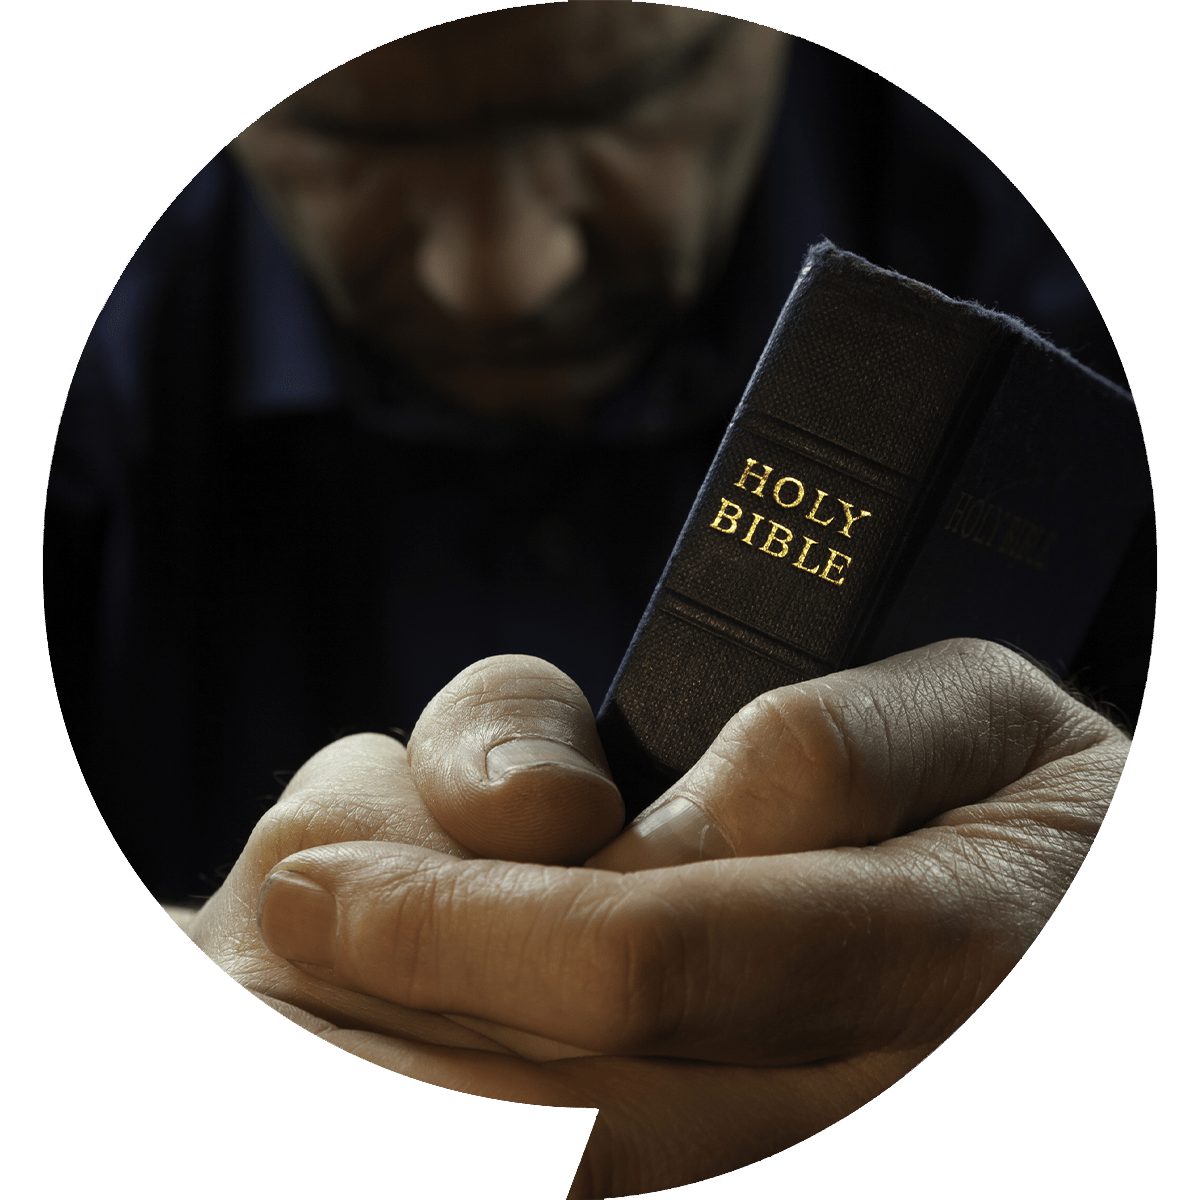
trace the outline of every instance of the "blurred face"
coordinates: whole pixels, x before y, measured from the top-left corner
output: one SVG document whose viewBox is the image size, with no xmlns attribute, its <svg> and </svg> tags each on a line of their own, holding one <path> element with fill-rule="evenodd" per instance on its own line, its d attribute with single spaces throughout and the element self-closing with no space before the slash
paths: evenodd
<svg viewBox="0 0 1200 1200">
<path fill-rule="evenodd" d="M 273 109 L 236 139 L 234 152 L 340 322 L 366 336 L 452 400 L 488 414 L 529 413 L 560 424 L 576 419 L 591 401 L 628 375 L 675 317 L 693 303 L 723 263 L 766 148 L 785 65 L 786 39 L 773 31 L 696 11 L 601 1 L 504 11 L 441 26 L 385 46 L 330 72 Z"/>
</svg>

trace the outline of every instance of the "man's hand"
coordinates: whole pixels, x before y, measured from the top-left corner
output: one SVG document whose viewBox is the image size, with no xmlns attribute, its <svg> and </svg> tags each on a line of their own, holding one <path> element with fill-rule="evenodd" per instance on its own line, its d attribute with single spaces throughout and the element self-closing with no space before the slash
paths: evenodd
<svg viewBox="0 0 1200 1200">
<path fill-rule="evenodd" d="M 444 737 L 455 738 L 456 721 L 487 732 L 499 748 L 468 762 L 465 739 L 459 746 L 456 780 L 444 787 L 436 787 L 437 763 L 426 759 L 427 786 L 437 797 L 441 809 L 435 816 L 418 791 L 405 747 L 391 737 L 368 734 L 344 738 L 318 753 L 293 777 L 277 804 L 262 818 L 225 883 L 189 924 L 188 933 L 221 967 L 269 1004 L 328 1040 L 344 1043 L 348 1031 L 511 1053 L 537 1059 L 581 1052 L 524 1033 L 490 1027 L 500 1042 L 461 1023 L 327 983 L 297 968 L 263 944 L 256 921 L 260 889 L 267 874 L 282 858 L 309 847 L 359 841 L 408 844 L 467 859 L 473 852 L 445 830 L 450 825 L 481 852 L 518 858 L 545 855 L 549 861 L 577 861 L 609 840 L 621 827 L 624 808 L 607 772 L 586 699 L 563 674 L 536 660 L 489 660 L 489 669 L 465 671 L 439 694 L 435 705 Z M 322 919 L 323 895 L 310 889 L 273 930 L 277 943 L 315 926 Z M 546 736 L 543 740 L 514 740 L 530 726 Z M 572 1103 L 554 1095 L 534 1098 L 549 1103 Z M 516 665 L 538 662 L 532 675 Z M 526 843 L 513 839 L 512 828 L 520 831 Z"/>
<path fill-rule="evenodd" d="M 407 1010 L 389 1002 L 326 984 L 267 950 L 259 936 L 255 918 L 261 881 L 279 860 L 299 850 L 348 838 L 403 841 L 451 855 L 468 853 L 435 824 L 411 782 L 405 748 L 389 736 L 365 735 L 336 742 L 315 756 L 296 774 L 278 803 L 260 821 L 227 880 L 189 925 L 189 934 L 218 964 L 259 997 L 316 1033 L 331 1036 L 344 1026 L 386 1034 L 443 1040 L 449 1044 L 492 1045 L 489 1041 L 435 1015 Z"/>
<path fill-rule="evenodd" d="M 558 725 L 518 696 L 532 679 L 563 678 L 535 660 L 490 660 L 466 673 L 428 708 L 410 743 L 411 775 L 397 761 L 391 801 L 343 775 L 336 746 L 322 753 L 328 772 L 305 781 L 309 804 L 276 818 L 280 828 L 250 844 L 258 857 L 241 884 L 243 935 L 224 960 L 235 966 L 261 954 L 290 1002 L 307 1011 L 340 995 L 340 1026 L 324 1035 L 377 1062 L 429 1081 L 501 1098 L 594 1105 L 602 1110 L 573 1194 L 623 1194 L 688 1182 L 750 1162 L 817 1131 L 885 1089 L 959 1025 L 997 984 L 1047 919 L 1080 863 L 1116 783 L 1127 745 L 1122 735 L 1017 657 L 987 644 L 959 641 L 767 695 L 737 716 L 694 770 L 584 869 L 469 860 L 436 822 L 472 795 L 488 808 L 488 755 L 536 765 L 541 795 L 553 797 L 559 768 L 589 777 L 582 792 L 603 826 L 606 803 L 585 710 L 557 714 Z M 491 1048 L 430 1045 L 446 1030 L 360 1023 L 347 996 L 394 1013 L 460 1013 Z M 594 1055 L 535 1063 L 501 1052 L 510 1027 L 536 1035 L 533 1057 L 552 1058 L 555 1042 L 584 1047 Z M 394 816 L 363 835 L 349 818 L 402 797 L 410 826 Z M 245 931 L 254 880 L 264 876 L 259 924 L 272 956 Z M 501 697 L 516 673 L 523 687 L 477 709 L 462 696 Z"/>
</svg>

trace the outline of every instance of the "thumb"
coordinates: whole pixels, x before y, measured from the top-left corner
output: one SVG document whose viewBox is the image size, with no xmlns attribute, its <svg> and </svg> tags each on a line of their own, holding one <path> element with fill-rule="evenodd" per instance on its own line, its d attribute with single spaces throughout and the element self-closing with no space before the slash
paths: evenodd
<svg viewBox="0 0 1200 1200">
<path fill-rule="evenodd" d="M 619 871 L 642 870 L 716 858 L 782 854 L 872 844 L 911 831 L 946 811 L 982 801 L 1043 764 L 1101 741 L 1117 732 L 1105 719 L 1076 701 L 1024 658 L 993 643 L 959 638 L 762 695 L 733 717 L 700 761 L 587 865 Z"/>
<path fill-rule="evenodd" d="M 408 748 L 413 780 L 432 816 L 448 834 L 482 857 L 551 864 L 577 864 L 617 834 L 624 821 L 624 805 L 609 772 L 590 708 L 580 689 L 563 673 L 543 659 L 508 654 L 479 661 L 456 676 L 426 707 L 412 733 Z"/>
</svg>

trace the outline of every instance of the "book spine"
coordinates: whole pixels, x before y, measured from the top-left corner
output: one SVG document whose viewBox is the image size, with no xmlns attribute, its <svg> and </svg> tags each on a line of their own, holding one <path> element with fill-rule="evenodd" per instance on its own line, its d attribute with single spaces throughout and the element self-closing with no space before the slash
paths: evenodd
<svg viewBox="0 0 1200 1200">
<path fill-rule="evenodd" d="M 698 759 L 728 719 L 760 693 L 845 667 L 873 622 L 891 572 L 905 561 L 913 515 L 938 511 L 935 481 L 971 438 L 1005 365 L 1013 331 L 979 313 L 826 246 L 815 249 L 746 391 L 598 717 L 601 737 L 630 816 L 641 810 Z"/>
<path fill-rule="evenodd" d="M 612 769 L 628 805 L 640 810 L 698 759 L 730 716 L 763 692 L 835 671 L 847 663 L 870 613 L 918 490 L 918 481 L 817 443 L 802 432 L 743 407 L 729 429 L 624 663 L 600 713 L 599 724 Z"/>
</svg>

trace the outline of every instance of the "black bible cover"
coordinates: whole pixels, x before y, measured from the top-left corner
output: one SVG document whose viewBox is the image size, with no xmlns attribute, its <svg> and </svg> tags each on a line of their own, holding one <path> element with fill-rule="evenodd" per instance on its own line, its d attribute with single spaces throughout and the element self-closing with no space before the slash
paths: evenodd
<svg viewBox="0 0 1200 1200">
<path fill-rule="evenodd" d="M 737 709 L 768 690 L 954 636 L 980 637 L 1012 645 L 1061 672 L 1074 655 L 1152 494 L 1133 398 L 1011 318 L 942 294 L 825 243 L 813 247 L 744 394 L 597 719 L 601 737 L 631 817 L 692 766 Z"/>
</svg>

